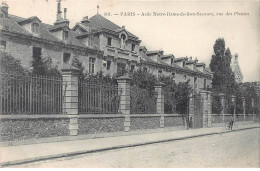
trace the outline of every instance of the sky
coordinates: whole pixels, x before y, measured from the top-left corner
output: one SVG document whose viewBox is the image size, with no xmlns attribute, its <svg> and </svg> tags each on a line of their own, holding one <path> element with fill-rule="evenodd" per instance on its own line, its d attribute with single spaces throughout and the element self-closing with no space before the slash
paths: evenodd
<svg viewBox="0 0 260 171">
<path fill-rule="evenodd" d="M 260 0 L 244 1 L 229 1 L 208 1 L 210 0 L 198 1 L 193 0 L 185 1 L 172 1 L 156 0 L 150 1 L 144 0 L 140 1 L 134 0 L 131 1 L 127 0 L 122 1 L 108 0 L 63 0 L 60 7 L 68 9 L 67 17 L 70 21 L 71 28 L 85 16 L 91 17 L 97 13 L 97 5 L 99 5 L 99 14 L 104 15 L 110 13 L 112 16 L 104 16 L 120 26 L 124 25 L 127 30 L 136 35 L 142 40 L 141 45 L 145 45 L 148 50 L 163 50 L 165 54 L 172 54 L 176 57 L 192 56 L 193 58 L 197 57 L 200 62 L 205 62 L 208 67 L 213 52 L 213 46 L 217 38 L 225 38 L 226 46 L 230 48 L 232 54 L 237 53 L 240 67 L 244 77 L 244 82 L 250 81 L 260 81 L 260 69 L 259 65 L 260 53 Z M 5 0 L 9 6 L 9 13 L 23 17 L 37 16 L 43 23 L 53 24 L 56 19 L 57 4 L 56 0 Z M 142 14 L 155 13 L 197 13 L 213 13 L 214 16 L 153 16 L 142 16 Z M 135 13 L 135 16 L 124 16 L 119 14 Z M 233 14 L 231 15 L 226 15 L 227 12 Z M 239 13 L 245 15 L 234 15 Z"/>
</svg>

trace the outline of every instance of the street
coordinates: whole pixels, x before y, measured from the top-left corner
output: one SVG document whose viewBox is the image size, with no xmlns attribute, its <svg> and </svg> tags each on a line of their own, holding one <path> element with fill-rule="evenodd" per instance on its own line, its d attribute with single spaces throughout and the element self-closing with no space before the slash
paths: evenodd
<svg viewBox="0 0 260 171">
<path fill-rule="evenodd" d="M 260 140 L 259 136 L 260 130 L 259 128 L 230 132 L 225 134 L 206 136 L 188 139 L 142 146 L 121 149 L 85 154 L 71 157 L 42 161 L 20 165 L 12 166 L 15 167 L 35 167 L 40 168 L 53 167 L 57 168 L 66 167 L 74 168 L 87 167 L 143 167 L 260 167 L 260 153 L 259 149 L 260 145 Z"/>
</svg>

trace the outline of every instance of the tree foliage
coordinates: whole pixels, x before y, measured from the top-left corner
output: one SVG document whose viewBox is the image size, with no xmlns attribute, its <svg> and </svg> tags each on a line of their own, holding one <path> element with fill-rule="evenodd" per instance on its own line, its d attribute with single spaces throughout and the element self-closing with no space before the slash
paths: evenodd
<svg viewBox="0 0 260 171">
<path fill-rule="evenodd" d="M 54 76 L 58 77 L 61 76 L 61 72 L 58 70 L 57 66 L 53 66 L 52 58 L 49 56 L 43 57 L 41 54 L 40 57 L 33 57 L 33 59 L 31 63 L 32 69 L 32 73 L 33 75 L 50 76 Z"/>
<path fill-rule="evenodd" d="M 214 51 L 210 64 L 210 68 L 213 73 L 212 87 L 212 91 L 215 92 L 219 93 L 223 93 L 228 96 L 233 95 L 235 94 L 235 90 L 236 86 L 235 78 L 230 65 L 231 63 L 232 55 L 230 49 L 225 47 L 225 42 L 223 38 L 218 38 L 215 43 L 213 47 Z"/>
<path fill-rule="evenodd" d="M 17 75 L 25 75 L 29 73 L 29 70 L 28 70 L 23 67 L 22 66 L 20 60 L 18 60 L 4 52 L 0 51 L 0 64 L 1 68 L 0 66 L 1 73 L 5 73 Z"/>
<path fill-rule="evenodd" d="M 258 103 L 259 95 L 258 97 L 257 92 L 256 83 L 236 83 L 234 74 L 232 71 L 231 66 L 232 55 L 230 49 L 225 47 L 225 42 L 223 38 L 218 38 L 215 42 L 213 47 L 214 51 L 210 64 L 210 68 L 213 73 L 212 87 L 213 95 L 214 93 L 213 100 L 213 107 L 212 109 L 214 113 L 220 113 L 222 108 L 219 97 L 217 97 L 220 93 L 224 93 L 227 104 L 225 104 L 226 112 L 231 113 L 235 107 L 236 114 L 240 114 L 243 113 L 243 106 L 242 97 L 245 97 L 246 103 L 246 113 L 253 113 L 257 112 L 257 108 L 252 108 L 252 99 L 255 99 L 256 103 Z M 234 104 L 231 103 L 231 97 L 232 95 L 236 96 L 236 103 Z"/>
<path fill-rule="evenodd" d="M 165 107 L 165 112 L 168 113 L 177 113 L 181 114 L 185 116 L 188 114 L 188 107 L 189 97 L 192 90 L 191 86 L 189 85 L 189 81 L 183 82 L 179 82 L 177 85 L 175 82 L 171 77 L 161 77 L 160 80 L 162 82 L 166 85 L 164 87 Z"/>
</svg>

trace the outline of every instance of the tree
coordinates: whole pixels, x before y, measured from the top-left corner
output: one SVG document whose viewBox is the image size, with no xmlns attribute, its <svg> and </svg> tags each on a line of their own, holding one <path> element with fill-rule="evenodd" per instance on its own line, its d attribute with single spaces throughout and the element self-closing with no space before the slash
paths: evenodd
<svg viewBox="0 0 260 171">
<path fill-rule="evenodd" d="M 79 77 L 82 78 L 83 78 L 87 75 L 85 74 L 84 73 L 84 67 L 78 56 L 74 56 L 74 58 L 72 60 L 72 66 L 77 67 L 75 68 L 79 69 Z"/>
<path fill-rule="evenodd" d="M 241 89 L 243 89 L 243 96 L 245 97 L 246 105 L 246 113 L 248 114 L 252 114 L 254 109 L 254 113 L 257 114 L 258 114 L 259 110 L 258 112 L 257 104 L 259 104 L 259 96 L 257 92 L 258 92 L 257 85 L 257 83 L 255 82 L 246 82 L 241 85 Z M 254 108 L 252 106 L 252 99 L 256 100 L 255 101 Z"/>
<path fill-rule="evenodd" d="M 141 70 L 143 69 L 137 69 L 139 70 L 135 71 L 131 74 L 130 75 L 132 79 L 131 81 L 131 85 L 137 85 L 139 88 L 146 89 L 150 92 L 153 92 L 154 91 L 154 87 L 158 82 L 158 81 L 155 76 L 147 71 Z"/>
<path fill-rule="evenodd" d="M 164 76 L 159 79 L 159 80 L 165 84 L 164 89 L 163 87 L 164 93 L 164 101 L 165 113 L 169 113 L 174 114 L 172 113 L 177 113 L 181 115 L 183 119 L 183 123 L 185 123 L 185 121 L 189 122 L 188 114 L 188 110 L 190 95 L 192 91 L 192 89 L 190 85 L 189 84 L 189 80 L 185 82 L 179 82 L 177 85 L 175 82 L 171 77 L 164 77 Z"/>
<path fill-rule="evenodd" d="M 22 66 L 20 60 L 18 60 L 4 52 L 0 51 L 0 69 L 1 73 L 6 73 L 16 75 L 25 75 L 29 73 L 29 71 L 23 67 Z"/>
<path fill-rule="evenodd" d="M 132 78 L 130 83 L 131 87 L 130 93 L 131 101 L 131 112 L 138 113 L 156 113 L 156 94 L 154 90 L 154 86 L 158 83 L 158 81 L 154 75 L 148 72 L 141 69 L 137 69 L 139 70 L 132 72 L 134 73 L 130 73 L 130 77 Z"/>
<path fill-rule="evenodd" d="M 223 38 L 218 38 L 215 43 L 213 47 L 214 51 L 210 64 L 210 68 L 213 73 L 212 87 L 212 91 L 218 93 L 223 93 L 227 96 L 233 95 L 235 94 L 236 84 L 234 74 L 230 66 L 232 56 L 231 52 L 229 48 L 225 49 L 225 42 Z"/>
<path fill-rule="evenodd" d="M 213 95 L 217 96 L 221 93 L 225 93 L 225 98 L 229 103 L 225 105 L 227 107 L 227 111 L 231 112 L 233 107 L 234 109 L 234 105 L 231 104 L 230 101 L 231 96 L 233 95 L 237 96 L 237 102 L 239 105 L 241 102 L 240 97 L 241 99 L 241 95 L 238 84 L 236 83 L 234 73 L 233 73 L 230 65 L 231 63 L 232 56 L 231 52 L 229 48 L 226 48 L 225 42 L 223 38 L 218 38 L 215 42 L 214 47 L 213 45 L 214 53 L 212 56 L 210 64 L 210 68 L 213 73 L 212 87 Z M 218 97 L 214 97 L 212 106 L 213 108 L 213 112 L 215 112 L 220 113 L 222 109 L 221 105 L 220 100 Z M 240 107 L 239 110 L 237 111 L 241 111 Z"/>
<path fill-rule="evenodd" d="M 61 72 L 58 70 L 57 66 L 53 66 L 52 62 L 52 58 L 49 56 L 43 57 L 41 54 L 37 57 L 33 57 L 32 64 L 32 74 L 36 75 L 49 76 L 54 76 L 58 77 L 61 76 Z"/>
</svg>

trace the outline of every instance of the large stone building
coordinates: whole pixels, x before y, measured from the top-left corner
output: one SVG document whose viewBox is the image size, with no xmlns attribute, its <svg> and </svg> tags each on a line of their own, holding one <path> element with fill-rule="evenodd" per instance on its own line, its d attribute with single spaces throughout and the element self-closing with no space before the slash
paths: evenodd
<svg viewBox="0 0 260 171">
<path fill-rule="evenodd" d="M 236 82 L 241 83 L 243 82 L 243 75 L 238 62 L 238 54 L 235 54 L 233 59 L 232 57 L 231 66 L 232 70 L 235 76 Z"/>
<path fill-rule="evenodd" d="M 193 88 L 200 89 L 210 88 L 212 80 L 212 72 L 207 68 L 205 64 L 200 62 L 196 59 L 185 57 L 176 58 L 173 54 L 164 54 L 163 50 L 148 51 L 145 46 L 140 46 L 141 40 L 135 35 L 130 32 L 123 26 L 121 27 L 110 21 L 99 14 L 97 14 L 90 18 L 86 16 L 79 22 L 74 27 L 70 28 L 69 21 L 66 17 L 67 9 L 64 9 L 64 17 L 61 16 L 61 5 L 58 0 L 58 7 L 56 19 L 53 25 L 45 24 L 37 17 L 24 18 L 12 15 L 8 13 L 8 8 L 7 4 L 2 4 L 0 13 L 1 43 L 2 49 L 11 55 L 20 60 L 23 66 L 27 67 L 31 67 L 31 62 L 33 58 L 42 57 L 50 57 L 55 65 L 60 69 L 65 65 L 70 64 L 72 59 L 76 57 L 82 62 L 86 73 L 95 74 L 101 72 L 105 75 L 113 76 L 126 71 L 131 72 L 140 68 L 148 71 L 159 77 L 163 75 L 172 77 L 176 83 L 189 80 Z"/>
</svg>

